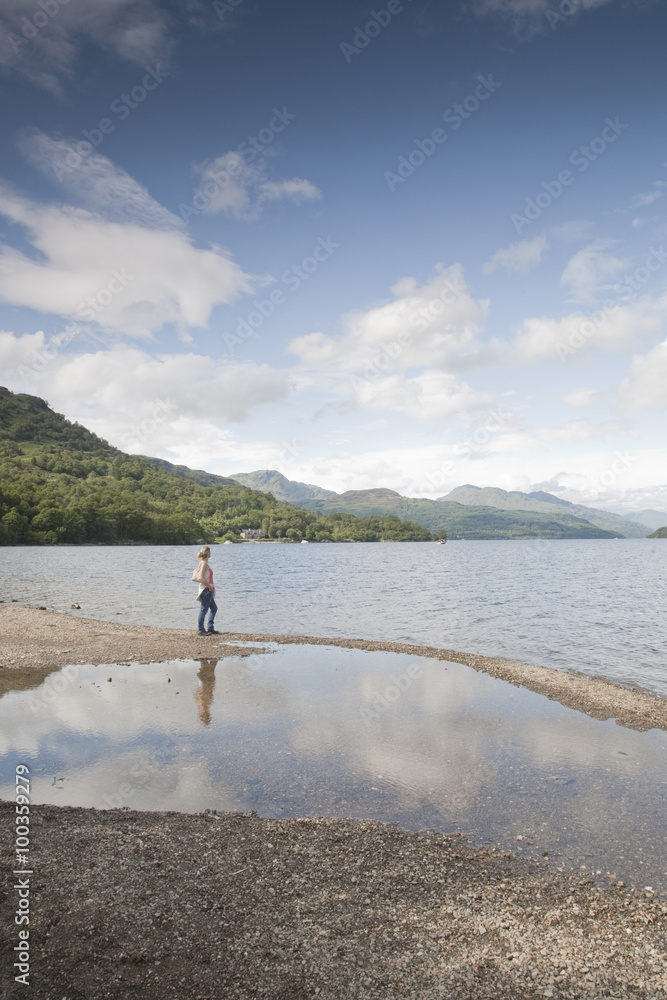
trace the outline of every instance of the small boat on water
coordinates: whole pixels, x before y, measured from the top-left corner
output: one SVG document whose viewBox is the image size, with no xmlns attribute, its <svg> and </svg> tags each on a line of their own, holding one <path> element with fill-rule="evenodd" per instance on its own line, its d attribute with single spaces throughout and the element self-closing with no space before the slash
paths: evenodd
<svg viewBox="0 0 667 1000">
<path fill-rule="evenodd" d="M 442 538 L 436 540 L 436 543 L 442 545 L 446 544 L 446 539 L 442 539 Z"/>
</svg>

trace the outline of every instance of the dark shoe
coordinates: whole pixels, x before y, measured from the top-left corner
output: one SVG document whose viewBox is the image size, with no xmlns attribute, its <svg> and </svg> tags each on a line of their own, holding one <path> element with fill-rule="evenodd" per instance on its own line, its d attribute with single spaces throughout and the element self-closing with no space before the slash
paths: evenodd
<svg viewBox="0 0 667 1000">
<path fill-rule="evenodd" d="M 206 634 L 211 635 L 220 635 L 221 633 L 215 629 L 213 628 L 209 628 L 211 629 L 208 629 Z"/>
<path fill-rule="evenodd" d="M 203 629 L 198 629 L 198 634 L 201 636 L 209 634 Z"/>
</svg>

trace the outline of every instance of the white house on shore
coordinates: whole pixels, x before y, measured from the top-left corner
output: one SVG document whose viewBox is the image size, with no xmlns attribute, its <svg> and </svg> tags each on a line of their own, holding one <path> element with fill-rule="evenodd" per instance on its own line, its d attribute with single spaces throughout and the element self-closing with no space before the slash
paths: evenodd
<svg viewBox="0 0 667 1000">
<path fill-rule="evenodd" d="M 255 540 L 262 539 L 266 537 L 264 532 L 260 529 L 245 529 L 240 532 L 240 536 L 242 540 Z"/>
</svg>

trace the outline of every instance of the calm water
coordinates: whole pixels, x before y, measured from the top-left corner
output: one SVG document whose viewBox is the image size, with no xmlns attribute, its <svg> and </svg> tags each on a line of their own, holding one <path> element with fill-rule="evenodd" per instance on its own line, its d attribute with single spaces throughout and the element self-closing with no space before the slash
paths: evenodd
<svg viewBox="0 0 667 1000">
<path fill-rule="evenodd" d="M 662 540 L 629 539 L 616 541 L 460 541 L 439 545 L 426 543 L 321 545 L 230 545 L 213 547 L 220 630 L 353 637 L 422 643 L 603 675 L 625 684 L 637 684 L 667 696 L 667 543 Z M 189 583 L 197 547 L 0 548 L 0 599 L 27 602 L 67 611 L 72 603 L 80 603 L 82 616 L 157 626 L 195 627 L 195 585 Z"/>
<path fill-rule="evenodd" d="M 619 878 L 635 885 L 667 891 L 667 733 L 638 733 L 590 718 L 540 696 L 459 665 L 402 655 L 323 647 L 288 646 L 267 654 L 199 662 L 185 661 L 141 666 L 66 667 L 32 691 L 11 692 L 0 700 L 0 798 L 13 798 L 15 765 L 20 762 L 31 767 L 32 801 L 95 807 L 193 811 L 251 811 L 273 817 L 316 816 L 364 817 L 397 822 L 405 828 L 463 832 L 477 845 L 487 840 L 524 855 L 548 854 L 553 862 Z"/>
</svg>

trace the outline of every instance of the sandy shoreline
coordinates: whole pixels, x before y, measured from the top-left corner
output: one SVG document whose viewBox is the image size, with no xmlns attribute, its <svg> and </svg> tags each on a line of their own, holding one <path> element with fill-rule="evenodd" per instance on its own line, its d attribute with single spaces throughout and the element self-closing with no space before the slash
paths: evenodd
<svg viewBox="0 0 667 1000">
<path fill-rule="evenodd" d="M 42 1000 L 102 997 L 153 1000 L 249 1000 L 254 997 L 288 1000 L 357 998 L 361 1000 L 494 1000 L 534 998 L 655 998 L 667 990 L 665 930 L 667 907 L 649 895 L 613 885 L 604 890 L 573 873 L 568 875 L 494 850 L 473 851 L 461 837 L 425 832 L 413 834 L 376 822 L 335 820 L 264 820 L 253 814 L 198 815 L 88 810 L 35 805 L 31 815 L 31 995 Z M 15 904 L 10 890 L 3 901 L 0 940 L 4 996 L 11 1000 L 26 991 L 8 976 L 16 934 L 11 918 Z M 5 871 L 12 871 L 13 804 L 0 804 L 2 852 Z"/>
<path fill-rule="evenodd" d="M 264 643 L 325 645 L 368 650 L 379 650 L 457 662 L 540 694 L 599 720 L 615 719 L 618 724 L 641 731 L 657 728 L 667 730 L 667 700 L 648 692 L 629 689 L 605 680 L 505 659 L 425 646 L 368 640 L 234 633 L 202 637 L 194 630 L 153 628 L 100 621 L 11 604 L 0 607 L 0 693 L 36 687 L 51 672 L 70 664 L 86 663 L 149 662 L 178 659 L 207 659 L 249 655 L 260 652 Z M 256 644 L 255 648 L 230 645 L 234 640 Z"/>
</svg>

